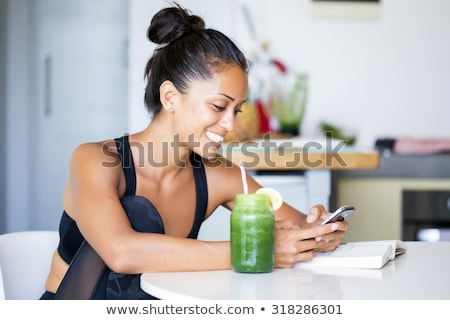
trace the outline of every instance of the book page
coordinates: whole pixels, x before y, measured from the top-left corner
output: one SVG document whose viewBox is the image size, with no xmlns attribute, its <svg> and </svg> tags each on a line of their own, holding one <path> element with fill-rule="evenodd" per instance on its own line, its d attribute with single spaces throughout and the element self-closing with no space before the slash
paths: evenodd
<svg viewBox="0 0 450 320">
<path fill-rule="evenodd" d="M 319 268 L 323 267 L 334 268 L 343 268 L 376 269 L 382 268 L 389 260 L 393 260 L 395 256 L 394 246 L 392 244 L 378 243 L 367 243 L 353 242 L 339 245 L 334 251 L 317 253 L 311 261 L 297 263 L 295 267 L 302 268 Z"/>
<path fill-rule="evenodd" d="M 353 242 L 349 242 L 346 244 L 367 245 L 388 245 L 392 246 L 393 250 L 393 254 L 390 258 L 391 260 L 395 259 L 395 257 L 404 253 L 407 251 L 407 247 L 406 243 L 400 240 L 396 239 L 392 240 L 381 240 L 365 241 Z"/>
</svg>

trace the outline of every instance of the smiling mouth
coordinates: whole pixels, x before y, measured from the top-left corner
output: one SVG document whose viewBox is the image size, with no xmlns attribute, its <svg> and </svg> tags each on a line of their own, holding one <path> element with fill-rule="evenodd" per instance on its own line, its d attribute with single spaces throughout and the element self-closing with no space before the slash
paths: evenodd
<svg viewBox="0 0 450 320">
<path fill-rule="evenodd" d="M 209 131 L 206 131 L 206 136 L 211 140 L 216 143 L 221 144 L 223 143 L 224 137 Z"/>
</svg>

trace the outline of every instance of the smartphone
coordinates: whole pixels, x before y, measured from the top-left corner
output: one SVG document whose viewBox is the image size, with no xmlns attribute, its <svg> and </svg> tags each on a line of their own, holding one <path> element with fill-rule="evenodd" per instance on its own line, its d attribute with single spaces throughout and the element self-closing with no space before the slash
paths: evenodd
<svg viewBox="0 0 450 320">
<path fill-rule="evenodd" d="M 356 211 L 356 208 L 353 206 L 343 206 L 338 209 L 321 223 L 321 225 L 337 221 L 342 220 L 347 217 L 351 214 Z"/>
</svg>

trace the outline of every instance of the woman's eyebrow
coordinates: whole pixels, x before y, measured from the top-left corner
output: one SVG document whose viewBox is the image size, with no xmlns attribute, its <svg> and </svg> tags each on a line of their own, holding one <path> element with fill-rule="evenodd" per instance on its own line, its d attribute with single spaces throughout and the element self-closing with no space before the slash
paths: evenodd
<svg viewBox="0 0 450 320">
<path fill-rule="evenodd" d="M 221 92 L 217 93 L 212 93 L 215 95 L 220 95 L 224 96 L 230 100 L 233 101 L 234 101 L 236 100 L 232 97 L 224 93 L 220 93 Z"/>
</svg>

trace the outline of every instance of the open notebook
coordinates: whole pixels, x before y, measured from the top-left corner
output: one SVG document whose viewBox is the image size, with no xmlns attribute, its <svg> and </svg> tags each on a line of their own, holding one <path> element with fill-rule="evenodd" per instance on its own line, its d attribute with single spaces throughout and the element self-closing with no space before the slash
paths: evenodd
<svg viewBox="0 0 450 320">
<path fill-rule="evenodd" d="M 390 260 L 394 260 L 397 256 L 406 252 L 407 251 L 407 247 L 405 243 L 399 240 L 381 240 L 378 241 L 351 242 L 339 245 L 334 251 L 317 253 L 315 257 L 311 261 L 305 262 L 300 262 L 296 264 L 295 268 L 305 269 L 328 268 L 342 268 L 365 269 L 382 269 Z"/>
</svg>

